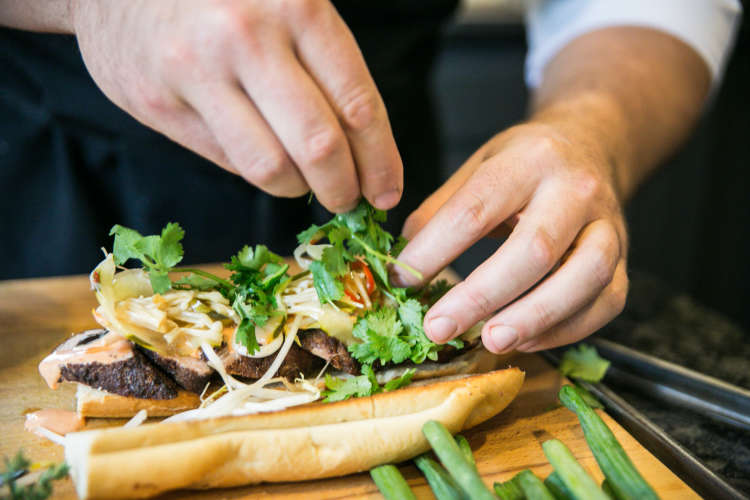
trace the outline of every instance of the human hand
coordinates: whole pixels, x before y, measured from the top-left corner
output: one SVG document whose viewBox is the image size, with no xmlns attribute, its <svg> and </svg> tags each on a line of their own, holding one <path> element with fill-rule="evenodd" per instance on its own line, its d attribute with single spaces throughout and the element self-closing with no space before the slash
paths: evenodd
<svg viewBox="0 0 750 500">
<path fill-rule="evenodd" d="M 354 208 L 361 193 L 377 208 L 390 209 L 400 200 L 403 184 L 402 165 L 383 103 L 351 33 L 328 0 L 266 2 L 261 0 L 225 0 L 221 1 L 179 0 L 153 1 L 73 0 L 73 25 L 86 66 L 99 87 L 113 102 L 145 124 L 273 195 L 294 197 L 312 190 L 324 206 L 335 213 Z"/>
<path fill-rule="evenodd" d="M 404 235 L 411 240 L 399 256 L 400 260 L 417 268 L 427 277 L 433 276 L 479 239 L 485 236 L 511 231 L 507 239 L 494 254 L 434 305 L 425 316 L 424 326 L 427 336 L 439 344 L 448 341 L 495 312 L 482 328 L 482 340 L 488 350 L 499 353 L 511 350 L 534 351 L 574 342 L 592 333 L 617 315 L 624 307 L 628 286 L 626 271 L 627 235 L 611 160 L 586 133 L 569 127 L 531 121 L 500 133 L 483 146 L 437 191 L 410 216 L 405 225 Z M 412 284 L 409 275 L 398 274 L 401 284 Z"/>
</svg>

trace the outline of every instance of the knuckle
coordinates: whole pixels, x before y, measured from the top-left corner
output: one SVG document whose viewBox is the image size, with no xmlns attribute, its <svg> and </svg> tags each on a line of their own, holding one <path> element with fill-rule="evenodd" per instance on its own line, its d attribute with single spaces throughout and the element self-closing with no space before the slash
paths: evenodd
<svg viewBox="0 0 750 500">
<path fill-rule="evenodd" d="M 490 230 L 490 218 L 487 205 L 481 197 L 473 193 L 469 193 L 469 196 L 460 205 L 453 215 L 452 226 L 467 232 L 474 237 L 480 237 Z"/>
<path fill-rule="evenodd" d="M 316 164 L 324 162 L 328 160 L 332 157 L 340 150 L 343 137 L 332 128 L 326 128 L 311 135 L 305 142 L 302 161 L 305 163 Z"/>
<path fill-rule="evenodd" d="M 379 101 L 377 97 L 372 91 L 365 89 L 358 89 L 345 99 L 341 109 L 342 119 L 346 127 L 354 131 L 362 131 L 368 129 L 378 121 Z"/>
<path fill-rule="evenodd" d="M 528 339 L 531 335 L 543 332 L 554 326 L 555 323 L 553 314 L 550 308 L 540 301 L 532 305 L 532 318 L 534 318 L 534 331 L 526 332 L 526 336 L 524 338 Z"/>
<path fill-rule="evenodd" d="M 572 180 L 573 195 L 578 199 L 584 202 L 589 202 L 597 198 L 602 188 L 602 181 L 593 175 L 589 174 L 583 174 Z"/>
<path fill-rule="evenodd" d="M 250 159 L 242 169 L 247 172 L 251 182 L 259 186 L 265 187 L 269 187 L 279 182 L 284 176 L 288 170 L 289 163 L 286 157 L 283 153 L 277 151 L 275 152 L 267 152 Z"/>
<path fill-rule="evenodd" d="M 482 318 L 490 314 L 494 309 L 493 305 L 485 294 L 469 286 L 464 282 L 456 287 L 462 295 L 472 311 L 476 313 L 479 318 Z"/>
<path fill-rule="evenodd" d="M 619 315 L 623 310 L 626 304 L 629 286 L 629 281 L 626 275 L 623 274 L 622 278 L 615 281 L 616 285 L 613 286 L 609 294 L 608 301 L 609 308 L 613 317 Z"/>
<path fill-rule="evenodd" d="M 530 259 L 535 269 L 546 270 L 551 269 L 555 264 L 557 260 L 556 249 L 556 243 L 548 231 L 541 227 L 536 229 L 531 239 L 530 246 Z"/>
<path fill-rule="evenodd" d="M 601 290 L 608 286 L 612 280 L 616 264 L 616 259 L 611 250 L 601 249 L 595 249 L 590 256 L 591 271 L 598 287 Z"/>
<path fill-rule="evenodd" d="M 311 23 L 315 22 L 324 11 L 326 6 L 324 1 L 320 0 L 292 0 L 291 2 L 287 2 L 290 8 L 295 10 L 298 20 L 302 22 Z"/>
<path fill-rule="evenodd" d="M 191 44 L 186 40 L 178 36 L 174 36 L 163 43 L 161 47 L 161 64 L 167 73 L 173 73 L 180 74 L 184 73 L 185 69 L 195 65 L 197 58 L 196 54 Z"/>
</svg>

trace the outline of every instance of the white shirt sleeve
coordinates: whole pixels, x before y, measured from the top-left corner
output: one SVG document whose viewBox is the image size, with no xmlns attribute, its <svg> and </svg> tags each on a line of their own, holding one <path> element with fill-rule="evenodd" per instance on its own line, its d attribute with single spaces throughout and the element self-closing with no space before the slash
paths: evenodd
<svg viewBox="0 0 750 500">
<path fill-rule="evenodd" d="M 527 55 L 525 76 L 527 85 L 533 88 L 538 87 L 542 80 L 545 65 L 568 43 L 582 34 L 608 26 L 637 26 L 653 28 L 671 34 L 693 48 L 705 61 L 710 71 L 714 88 L 719 82 L 738 27 L 742 10 L 739 0 L 531 0 L 528 5 L 526 15 L 529 50 Z"/>
</svg>

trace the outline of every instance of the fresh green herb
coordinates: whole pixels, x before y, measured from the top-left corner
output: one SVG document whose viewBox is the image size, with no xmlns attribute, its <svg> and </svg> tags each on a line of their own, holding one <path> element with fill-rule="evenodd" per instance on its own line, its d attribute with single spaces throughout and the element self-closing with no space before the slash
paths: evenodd
<svg viewBox="0 0 750 500">
<path fill-rule="evenodd" d="M 562 481 L 557 473 L 553 471 L 544 481 L 544 483 L 547 488 L 557 500 L 575 500 L 574 496 L 570 492 Z"/>
<path fill-rule="evenodd" d="M 113 248 L 114 261 L 118 265 L 122 265 L 130 259 L 140 260 L 148 273 L 154 293 L 164 293 L 172 287 L 168 275 L 169 271 L 181 261 L 183 256 L 183 249 L 180 242 L 184 236 L 184 232 L 179 224 L 170 222 L 163 229 L 160 235 L 143 236 L 135 230 L 118 225 L 113 226 L 109 234 L 115 236 Z"/>
<path fill-rule="evenodd" d="M 618 499 L 658 499 L 657 494 L 640 474 L 610 429 L 597 413 L 587 405 L 580 395 L 573 387 L 566 385 L 561 388 L 559 395 L 561 402 L 578 416 L 586 441 L 609 485 Z M 561 478 L 572 491 L 562 472 Z"/>
<path fill-rule="evenodd" d="M 249 354 L 255 353 L 259 348 L 255 334 L 255 328 L 264 326 L 271 317 L 280 314 L 275 296 L 288 281 L 288 266 L 281 257 L 272 252 L 265 245 L 244 246 L 224 267 L 232 272 L 230 279 L 226 280 L 200 269 L 174 267 L 183 259 L 183 248 L 180 242 L 185 235 L 178 223 L 168 223 L 159 235 L 144 236 L 132 229 L 115 224 L 109 235 L 114 235 L 113 254 L 116 265 L 122 265 L 130 259 L 139 260 L 149 275 L 154 293 L 164 293 L 171 289 L 216 289 L 229 300 L 240 319 L 235 338 L 238 343 L 245 346 Z M 191 273 L 173 283 L 169 277 L 169 272 L 184 272 Z"/>
<path fill-rule="evenodd" d="M 371 365 L 362 365 L 362 375 L 353 377 L 343 378 L 333 377 L 327 374 L 325 379 L 326 389 L 323 393 L 324 398 L 323 402 L 332 402 L 344 400 L 353 397 L 358 397 L 369 396 L 381 392 L 389 392 L 400 388 L 410 383 L 415 371 L 414 369 L 407 369 L 404 374 L 388 382 L 382 388 L 378 383 Z"/>
<path fill-rule="evenodd" d="M 504 482 L 495 482 L 493 486 L 496 495 L 502 500 L 524 500 L 525 496 L 519 483 L 518 476 L 514 476 L 514 477 Z"/>
<path fill-rule="evenodd" d="M 585 388 L 581 385 L 577 384 L 574 387 L 584 401 L 591 407 L 600 409 L 604 408 L 603 404 L 590 392 Z"/>
<path fill-rule="evenodd" d="M 393 246 L 393 236 L 381 227 L 381 223 L 386 221 L 386 213 L 373 207 L 363 200 L 354 210 L 334 216 L 330 221 L 320 226 L 314 225 L 297 235 L 300 244 L 306 244 L 326 238 L 336 251 L 324 251 L 321 261 L 325 270 L 334 278 L 346 271 L 340 267 L 342 262 L 352 262 L 359 256 L 363 257 L 383 287 L 390 292 L 391 288 L 386 267 L 390 263 L 400 266 L 421 279 L 421 274 L 411 267 L 397 260 L 391 253 Z M 329 296 L 325 293 L 324 296 L 319 296 L 321 303 L 327 303 Z"/>
<path fill-rule="evenodd" d="M 231 258 L 230 263 L 225 264 L 225 268 L 232 271 L 231 280 L 235 287 L 228 290 L 225 294 L 232 304 L 234 310 L 241 320 L 235 335 L 236 341 L 247 348 L 248 352 L 252 354 L 259 349 L 255 332 L 255 328 L 264 326 L 271 317 L 283 314 L 279 309 L 275 296 L 287 284 L 290 279 L 287 274 L 288 266 L 281 257 L 272 252 L 265 245 L 256 245 L 255 249 L 246 246 Z"/>
<path fill-rule="evenodd" d="M 370 475 L 383 496 L 388 500 L 416 500 L 416 497 L 399 471 L 394 465 L 387 464 L 376 467 L 370 470 Z"/>
<path fill-rule="evenodd" d="M 595 347 L 584 344 L 580 344 L 579 346 L 570 348 L 564 354 L 558 370 L 564 375 L 591 382 L 598 382 L 603 378 L 610 364 L 610 362 L 600 357 Z"/>
<path fill-rule="evenodd" d="M 526 469 L 517 474 L 518 483 L 523 491 L 524 495 L 527 500 L 556 500 L 553 495 L 539 478 L 529 469 Z"/>
<path fill-rule="evenodd" d="M 454 438 L 459 447 L 467 461 L 469 461 L 472 465 L 476 466 L 476 461 L 471 449 L 470 445 L 467 440 L 463 435 L 455 435 Z"/>
<path fill-rule="evenodd" d="M 552 439 L 544 442 L 542 446 L 545 455 L 554 468 L 557 474 L 567 489 L 574 498 L 584 500 L 610 500 L 608 496 L 601 490 L 594 480 L 579 463 L 568 448 L 560 441 L 556 439 Z"/>
<path fill-rule="evenodd" d="M 418 467 L 425 477 L 433 493 L 437 500 L 468 500 L 468 497 L 444 468 L 426 453 L 415 458 L 413 463 Z"/>
<path fill-rule="evenodd" d="M 431 420 L 425 423 L 422 428 L 423 433 L 441 462 L 464 492 L 472 499 L 479 499 L 496 500 L 495 495 L 487 488 L 474 465 L 467 461 L 459 446 L 444 425 L 437 421 Z"/>
<path fill-rule="evenodd" d="M 22 486 L 16 485 L 16 480 L 20 472 L 26 470 L 31 466 L 31 462 L 24 457 L 23 453 L 20 451 L 11 460 L 4 456 L 5 469 L 0 476 L 2 480 L 2 484 L 7 485 L 10 495 L 9 497 L 2 497 L 14 500 L 43 500 L 48 498 L 52 493 L 52 481 L 64 478 L 68 473 L 68 467 L 66 463 L 54 464 L 44 470 L 35 483 Z"/>
</svg>

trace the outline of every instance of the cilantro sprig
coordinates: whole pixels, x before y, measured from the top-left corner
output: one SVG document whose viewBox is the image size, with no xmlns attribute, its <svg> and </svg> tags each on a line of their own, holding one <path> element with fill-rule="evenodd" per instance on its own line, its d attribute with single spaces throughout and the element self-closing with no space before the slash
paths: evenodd
<svg viewBox="0 0 750 500">
<path fill-rule="evenodd" d="M 288 266 L 282 258 L 263 245 L 258 245 L 254 248 L 245 245 L 224 267 L 232 272 L 229 281 L 201 269 L 174 267 L 183 259 L 183 248 L 181 242 L 185 233 L 179 224 L 169 222 L 159 234 L 144 236 L 135 230 L 116 224 L 109 233 L 114 236 L 113 255 L 115 263 L 121 266 L 131 259 L 139 260 L 149 275 L 154 293 L 162 294 L 171 289 L 216 289 L 229 300 L 240 321 L 235 338 L 251 354 L 260 349 L 255 334 L 255 328 L 264 326 L 270 318 L 283 313 L 278 310 L 275 295 L 289 280 L 287 274 Z M 169 277 L 169 272 L 183 272 L 189 275 L 173 282 Z"/>
<path fill-rule="evenodd" d="M 28 470 L 32 465 L 31 461 L 26 458 L 20 450 L 11 460 L 4 456 L 5 470 L 0 474 L 1 484 L 7 485 L 10 495 L 9 497 L 2 497 L 17 500 L 46 500 L 52 493 L 52 481 L 64 478 L 68 473 L 68 467 L 66 463 L 53 464 L 44 470 L 35 482 L 31 484 L 20 486 L 16 483 L 17 478 L 21 475 L 23 471 Z"/>
<path fill-rule="evenodd" d="M 378 382 L 371 366 L 365 364 L 362 368 L 362 375 L 346 378 L 339 378 L 326 374 L 325 384 L 327 389 L 323 391 L 324 402 L 333 402 L 340 401 L 354 397 L 360 397 L 369 396 L 381 392 L 389 392 L 410 384 L 416 370 L 412 368 L 406 370 L 403 375 L 392 380 L 381 386 Z"/>
<path fill-rule="evenodd" d="M 388 291 L 392 291 L 388 276 L 387 265 L 392 264 L 400 266 L 420 279 L 422 275 L 416 269 L 396 259 L 393 255 L 393 236 L 380 226 L 386 219 L 386 213 L 371 206 L 367 201 L 363 200 L 354 210 L 334 216 L 330 221 L 322 225 L 313 225 L 297 235 L 299 244 L 306 244 L 327 238 L 332 247 L 325 249 L 320 260 L 312 263 L 310 267 L 313 277 L 315 288 L 321 303 L 331 302 L 343 298 L 343 285 L 336 279 L 348 272 L 348 264 L 360 257 L 366 261 L 381 286 Z M 404 243 L 400 240 L 395 251 L 403 247 Z"/>
</svg>

